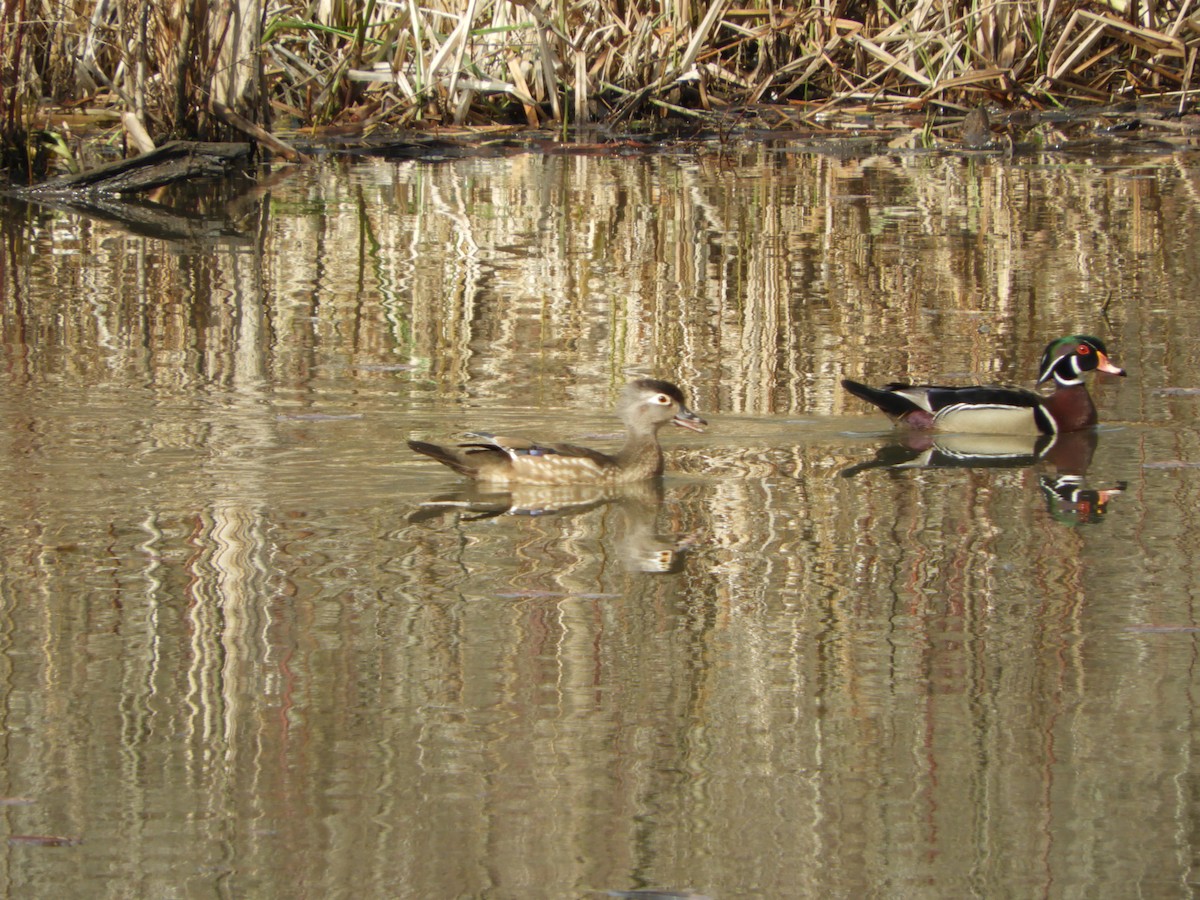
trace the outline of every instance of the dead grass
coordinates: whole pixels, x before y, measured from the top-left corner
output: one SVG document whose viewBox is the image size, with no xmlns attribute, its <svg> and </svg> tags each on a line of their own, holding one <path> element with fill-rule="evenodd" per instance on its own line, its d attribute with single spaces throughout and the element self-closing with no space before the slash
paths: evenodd
<svg viewBox="0 0 1200 900">
<path fill-rule="evenodd" d="M 1194 0 L 1133 5 L 1065 0 L 947 2 L 939 0 L 794 4 L 688 0 L 367 0 L 361 3 L 239 1 L 237 21 L 264 21 L 260 55 L 262 90 L 254 108 L 234 111 L 275 128 L 333 126 L 358 130 L 444 124 L 518 123 L 538 127 L 598 122 L 625 124 L 635 117 L 676 115 L 695 118 L 765 103 L 833 107 L 849 103 L 892 103 L 915 109 L 932 102 L 965 109 L 983 103 L 1036 108 L 1151 96 L 1186 106 L 1200 42 L 1200 14 Z M 5 0 L 0 21 L 0 131 L 7 145 L 36 131 L 43 98 L 136 113 L 152 136 L 219 137 L 211 111 L 220 48 L 231 28 L 229 7 L 187 1 L 116 0 L 65 8 L 49 0 Z"/>
</svg>

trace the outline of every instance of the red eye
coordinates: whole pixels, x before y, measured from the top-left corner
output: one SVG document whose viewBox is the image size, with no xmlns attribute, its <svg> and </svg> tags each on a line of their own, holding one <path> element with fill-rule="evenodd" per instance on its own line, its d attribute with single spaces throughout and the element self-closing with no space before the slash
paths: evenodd
<svg viewBox="0 0 1200 900">
<path fill-rule="evenodd" d="M 1079 345 L 1076 351 L 1078 355 L 1088 355 L 1091 351 L 1090 345 Z"/>
</svg>

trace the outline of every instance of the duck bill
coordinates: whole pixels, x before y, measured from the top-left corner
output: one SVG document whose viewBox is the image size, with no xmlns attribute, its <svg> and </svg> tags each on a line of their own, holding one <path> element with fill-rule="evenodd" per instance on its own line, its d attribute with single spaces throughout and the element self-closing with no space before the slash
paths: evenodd
<svg viewBox="0 0 1200 900">
<path fill-rule="evenodd" d="M 1104 353 L 1097 353 L 1098 361 L 1097 370 L 1101 372 L 1124 377 L 1127 374 L 1125 370 L 1113 364 Z"/>
<path fill-rule="evenodd" d="M 689 410 L 685 409 L 671 419 L 671 424 L 696 432 L 703 432 L 707 422 L 702 418 Z"/>
</svg>

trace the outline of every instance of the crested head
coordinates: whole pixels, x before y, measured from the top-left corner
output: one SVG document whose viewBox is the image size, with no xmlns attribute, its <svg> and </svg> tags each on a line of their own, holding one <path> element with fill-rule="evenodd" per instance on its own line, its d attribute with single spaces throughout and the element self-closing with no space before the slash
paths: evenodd
<svg viewBox="0 0 1200 900">
<path fill-rule="evenodd" d="M 642 378 L 629 383 L 624 390 L 627 395 L 662 393 L 681 405 L 686 405 L 686 400 L 680 388 L 670 382 L 649 378 Z"/>
<path fill-rule="evenodd" d="M 631 382 L 623 389 L 617 412 L 632 432 L 654 431 L 669 422 L 698 432 L 706 422 L 688 408 L 682 391 L 672 383 L 655 379 L 643 378 Z"/>
<path fill-rule="evenodd" d="M 1082 384 L 1082 375 L 1088 371 L 1097 370 L 1119 375 L 1125 375 L 1124 371 L 1109 362 L 1107 347 L 1101 339 L 1090 335 L 1077 334 L 1060 338 L 1047 345 L 1040 361 L 1038 383 L 1042 383 L 1053 377 L 1058 385 L 1071 386 Z"/>
</svg>

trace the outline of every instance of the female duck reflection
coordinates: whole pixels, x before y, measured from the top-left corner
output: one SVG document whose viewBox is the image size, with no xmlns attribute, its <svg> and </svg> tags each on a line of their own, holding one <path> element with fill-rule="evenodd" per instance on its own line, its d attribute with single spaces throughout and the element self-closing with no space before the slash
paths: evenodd
<svg viewBox="0 0 1200 900">
<path fill-rule="evenodd" d="M 598 532 L 615 535 L 618 554 L 626 568 L 631 571 L 662 574 L 678 572 L 682 568 L 687 552 L 698 541 L 698 533 L 663 535 L 657 531 L 658 515 L 664 503 L 663 487 L 660 480 L 644 480 L 632 484 L 605 486 L 536 486 L 524 485 L 502 486 L 473 485 L 461 491 L 436 496 L 420 504 L 421 508 L 408 518 L 413 523 L 427 521 L 450 512 L 458 512 L 462 521 L 471 522 L 506 516 L 537 518 L 551 516 L 577 516 L 609 505 L 620 517 L 615 527 L 597 528 Z"/>
</svg>

